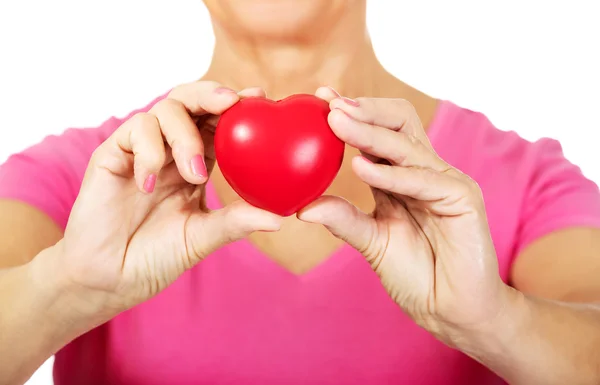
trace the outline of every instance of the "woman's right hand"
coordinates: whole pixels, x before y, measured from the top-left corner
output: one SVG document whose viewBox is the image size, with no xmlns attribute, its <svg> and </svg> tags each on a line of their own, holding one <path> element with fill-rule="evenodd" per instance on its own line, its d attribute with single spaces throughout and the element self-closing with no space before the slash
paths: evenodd
<svg viewBox="0 0 600 385">
<path fill-rule="evenodd" d="M 56 246 L 57 269 L 84 306 L 86 312 L 101 313 L 101 321 L 105 321 L 117 314 L 154 296 L 217 248 L 246 236 L 255 231 L 277 231 L 282 218 L 239 201 L 215 212 L 207 210 L 204 200 L 204 186 L 215 162 L 212 141 L 218 116 L 237 102 L 241 97 L 265 95 L 261 89 L 248 89 L 238 93 L 213 82 L 200 81 L 176 87 L 166 99 L 159 102 L 148 112 L 135 115 L 114 132 L 92 155 L 77 199 L 73 207 L 63 238 Z"/>
</svg>

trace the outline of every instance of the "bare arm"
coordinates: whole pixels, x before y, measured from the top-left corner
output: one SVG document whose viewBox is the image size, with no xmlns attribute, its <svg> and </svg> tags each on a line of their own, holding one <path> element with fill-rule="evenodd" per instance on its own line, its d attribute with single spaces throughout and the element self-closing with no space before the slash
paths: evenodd
<svg viewBox="0 0 600 385">
<path fill-rule="evenodd" d="M 0 270 L 0 374 L 0 384 L 23 384 L 43 362 L 74 338 L 95 326 L 90 318 L 80 312 L 81 307 L 73 306 L 81 301 L 77 298 L 73 298 L 67 282 L 58 271 L 59 266 L 54 262 L 59 259 L 54 255 L 59 248 L 53 246 L 42 251 L 31 261 L 25 264 Z"/>
<path fill-rule="evenodd" d="M 412 106 L 403 100 L 359 98 L 353 105 L 336 99 L 331 101 L 330 125 L 336 135 L 350 145 L 370 155 L 370 159 L 356 157 L 351 165 L 357 176 L 373 188 L 378 200 L 373 216 L 362 212 L 345 200 L 334 197 L 323 197 L 302 210 L 298 216 L 301 220 L 325 225 L 333 234 L 349 243 L 362 253 L 378 275 L 385 289 L 406 314 L 441 340 L 475 358 L 513 385 L 600 384 L 600 308 L 538 299 L 506 285 L 498 274 L 498 261 L 489 229 L 482 192 L 477 183 L 439 158 L 433 149 Z M 600 235 L 596 231 L 592 237 L 572 237 L 563 241 L 561 248 L 551 243 L 528 256 L 538 261 L 529 272 L 514 272 L 513 279 L 519 289 L 540 295 L 543 287 L 555 289 L 544 293 L 555 298 L 567 296 L 581 298 L 585 287 L 590 294 L 597 288 L 596 279 L 589 271 L 599 266 L 600 242 L 590 243 Z M 577 214 L 595 224 L 600 213 L 597 188 L 583 178 L 574 167 L 570 167 L 556 148 L 549 155 L 541 156 L 537 172 L 531 178 L 535 185 L 529 192 L 528 210 L 521 225 L 523 229 L 566 215 L 563 209 L 575 219 Z M 555 277 L 572 275 L 571 279 L 558 281 L 568 287 L 561 292 L 547 280 L 544 285 L 535 277 L 557 257 L 578 267 L 578 274 L 571 268 L 556 271 Z M 565 205 L 571 199 L 589 200 L 589 213 L 583 208 Z M 556 182 L 560 183 L 562 195 L 556 196 Z M 587 241 L 588 247 L 572 246 Z M 527 232 L 521 231 L 522 240 L 527 240 Z M 543 273 L 545 278 L 554 279 L 551 274 Z M 557 206 L 564 206 L 559 210 L 551 210 Z"/>
<path fill-rule="evenodd" d="M 533 298 L 511 289 L 513 299 L 501 317 L 483 331 L 465 333 L 456 347 L 473 357 L 514 385 L 551 385 L 555 384 L 596 385 L 600 383 L 600 356 L 598 346 L 600 346 L 600 308 L 592 305 L 571 304 Z"/>
<path fill-rule="evenodd" d="M 255 88 L 236 92 L 213 82 L 199 81 L 174 88 L 167 98 L 156 103 L 148 111 L 135 114 L 121 125 L 92 152 L 74 204 L 69 207 L 69 195 L 75 192 L 68 186 L 60 186 L 52 191 L 35 191 L 61 203 L 61 215 L 70 215 L 64 234 L 43 214 L 23 204 L 0 200 L 0 384 L 22 384 L 42 362 L 71 340 L 122 312 L 151 298 L 208 255 L 225 244 L 245 237 L 255 231 L 275 231 L 282 225 L 280 217 L 240 201 L 210 213 L 204 209 L 202 189 L 214 164 L 214 158 L 206 157 L 202 135 L 211 135 L 214 129 L 207 120 L 195 118 L 219 115 L 239 101 L 241 97 L 264 96 L 264 91 Z M 46 159 L 44 146 L 26 157 L 40 164 L 28 165 L 29 177 L 44 178 L 48 163 L 66 173 L 70 182 L 77 182 L 77 175 L 70 175 L 71 165 L 65 160 Z M 5 183 L 16 183 L 15 173 L 22 173 L 21 165 L 9 170 Z M 59 141 L 53 147 L 63 144 L 73 147 L 69 140 Z M 46 186 L 52 188 L 56 183 L 51 177 Z M 23 190 L 30 186 L 22 184 L 15 190 Z M 79 160 L 86 160 L 83 153 Z"/>
<path fill-rule="evenodd" d="M 516 259 L 511 277 L 514 286 L 525 294 L 513 291 L 511 305 L 503 318 L 477 344 L 481 350 L 472 352 L 475 357 L 502 375 L 513 384 L 600 384 L 600 306 L 596 305 L 600 300 L 600 230 L 587 228 L 573 228 L 551 234 L 533 243 Z"/>
<path fill-rule="evenodd" d="M 41 251 L 53 245 L 62 238 L 62 231 L 47 215 L 33 207 L 18 201 L 4 200 L 0 199 L 0 269 L 24 264 L 30 261 Z"/>
<path fill-rule="evenodd" d="M 66 308 L 59 304 L 59 282 L 49 279 L 59 277 L 51 271 L 49 262 L 53 259 L 51 254 L 57 249 L 52 247 L 62 236 L 61 230 L 48 216 L 31 206 L 15 201 L 0 200 L 0 364 L 0 384 L 16 384 L 25 382 L 42 363 L 73 337 L 63 321 L 64 315 L 55 311 L 59 308 Z"/>
<path fill-rule="evenodd" d="M 543 298 L 569 302 L 592 303 L 600 303 L 600 229 L 578 227 L 555 232 L 534 242 L 519 255 L 514 262 L 511 274 L 512 285 L 525 294 Z"/>
</svg>

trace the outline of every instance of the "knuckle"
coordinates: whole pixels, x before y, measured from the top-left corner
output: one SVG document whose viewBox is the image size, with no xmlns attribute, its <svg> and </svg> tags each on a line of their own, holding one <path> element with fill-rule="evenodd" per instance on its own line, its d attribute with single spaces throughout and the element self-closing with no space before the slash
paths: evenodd
<svg viewBox="0 0 600 385">
<path fill-rule="evenodd" d="M 417 117 L 417 113 L 415 108 L 413 104 L 408 101 L 404 99 L 394 99 L 397 112 L 402 118 L 404 124 L 411 122 Z"/>
<path fill-rule="evenodd" d="M 167 143 L 171 150 L 172 154 L 174 158 L 177 158 L 184 153 L 181 143 L 183 142 L 177 137 L 175 136 L 171 136 L 167 138 L 168 142 L 169 143 Z"/>
<path fill-rule="evenodd" d="M 469 177 L 467 177 L 467 184 L 470 195 L 478 200 L 483 200 L 483 193 L 478 183 Z"/>
<path fill-rule="evenodd" d="M 411 122 L 416 114 L 414 106 L 408 101 L 400 98 L 394 99 L 389 99 L 389 104 L 387 105 L 387 109 L 389 112 L 390 118 L 394 123 L 392 129 L 396 131 L 402 131 L 406 124 Z"/>
<path fill-rule="evenodd" d="M 250 231 L 247 219 L 246 211 L 244 208 L 243 202 L 237 200 L 226 207 L 223 213 L 223 220 L 225 224 L 224 228 L 225 232 L 223 235 L 227 242 L 233 242 L 245 236 Z"/>
<path fill-rule="evenodd" d="M 183 93 L 183 92 L 188 86 L 188 84 L 182 84 L 184 85 L 179 85 L 175 87 L 167 94 L 167 98 L 172 99 L 179 99 Z"/>
<path fill-rule="evenodd" d="M 398 131 L 394 134 L 399 138 L 398 142 L 398 146 L 405 157 L 406 156 L 423 156 L 423 152 L 425 149 L 425 147 L 421 141 L 415 136 L 411 134 L 407 133 L 403 131 Z"/>
<path fill-rule="evenodd" d="M 153 108 L 153 110 L 161 113 L 164 112 L 168 113 L 170 111 L 181 109 L 183 108 L 183 104 L 180 101 L 170 97 L 168 97 L 158 102 L 157 102 Z"/>
<path fill-rule="evenodd" d="M 174 99 L 178 99 L 180 98 L 187 93 L 187 91 L 197 82 L 191 82 L 187 83 L 184 83 L 179 85 L 175 87 L 168 93 L 167 98 Z"/>
<path fill-rule="evenodd" d="M 216 81 L 208 80 L 203 80 L 203 81 L 196 82 L 203 87 L 202 88 L 210 90 L 214 90 L 217 88 L 222 87 L 222 84 Z"/>
<path fill-rule="evenodd" d="M 437 180 L 439 176 L 438 172 L 434 171 L 433 169 L 427 168 L 421 168 L 420 171 L 422 172 L 420 172 L 422 179 L 423 184 L 431 183 Z"/>
<path fill-rule="evenodd" d="M 207 80 L 199 80 L 201 81 L 196 81 L 182 84 L 173 88 L 169 94 L 168 93 L 167 99 L 178 100 L 189 99 L 190 97 L 197 98 L 206 93 L 214 91 L 217 88 L 222 86 L 221 84 L 215 81 Z"/>
<path fill-rule="evenodd" d="M 85 170 L 86 175 L 93 175 L 97 169 L 106 169 L 111 170 L 127 168 L 128 160 L 123 158 L 114 150 L 109 146 L 105 145 L 101 145 L 94 150 L 91 155 L 86 171 Z"/>
<path fill-rule="evenodd" d="M 157 121 L 156 117 L 152 114 L 147 112 L 140 112 L 133 115 L 129 120 L 130 125 L 131 123 L 132 130 L 143 129 L 150 127 L 157 126 Z"/>
<path fill-rule="evenodd" d="M 410 146 L 417 146 L 422 145 L 421 141 L 414 135 L 406 133 L 403 132 L 403 133 L 406 137 L 407 141 L 412 145 Z"/>
<path fill-rule="evenodd" d="M 104 157 L 105 150 L 103 145 L 100 145 L 92 152 L 89 163 L 91 166 L 95 166 L 100 165 Z"/>
<path fill-rule="evenodd" d="M 415 111 L 414 107 L 408 100 L 400 98 L 396 98 L 391 100 L 393 106 L 397 109 L 403 112 L 408 113 Z"/>
<path fill-rule="evenodd" d="M 165 162 L 166 156 L 164 151 L 153 151 L 146 153 L 142 154 L 143 158 L 144 166 L 151 170 L 157 170 L 161 169 Z"/>
<path fill-rule="evenodd" d="M 461 183 L 464 195 L 475 202 L 483 202 L 483 194 L 482 190 L 477 182 L 469 176 L 455 169 L 451 169 L 458 175 L 458 179 L 463 183 Z"/>
</svg>

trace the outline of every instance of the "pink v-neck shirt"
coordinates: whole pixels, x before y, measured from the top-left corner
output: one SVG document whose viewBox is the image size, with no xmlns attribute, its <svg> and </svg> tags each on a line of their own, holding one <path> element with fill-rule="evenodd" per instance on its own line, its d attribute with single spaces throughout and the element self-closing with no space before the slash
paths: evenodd
<svg viewBox="0 0 600 385">
<path fill-rule="evenodd" d="M 224 247 L 184 275 L 156 297 L 128 311 L 70 343 L 56 355 L 54 377 L 57 385 L 94 384 L 132 385 L 235 384 L 396 384 L 429 385 L 502 384 L 502 380 L 460 352 L 447 347 L 412 322 L 389 297 L 363 257 L 349 246 L 343 247 L 307 274 L 296 276 L 281 268 L 256 249 L 246 239 Z M 530 143 L 514 133 L 499 130 L 482 114 L 464 109 L 448 101 L 442 101 L 427 134 L 441 157 L 476 180 L 483 191 L 502 278 L 506 281 L 512 263 L 522 250 L 533 241 L 551 232 L 573 226 L 600 226 L 600 194 L 596 185 L 584 177 L 578 168 L 565 159 L 558 141 L 545 139 Z M 92 151 L 128 118 L 112 118 L 97 128 L 70 129 L 12 156 L 0 168 L 0 197 L 25 202 L 41 210 L 64 229 Z M 208 188 L 208 207 L 219 208 L 220 204 L 209 182 Z M 148 110 L 159 98 L 148 106 L 132 113 Z"/>
</svg>

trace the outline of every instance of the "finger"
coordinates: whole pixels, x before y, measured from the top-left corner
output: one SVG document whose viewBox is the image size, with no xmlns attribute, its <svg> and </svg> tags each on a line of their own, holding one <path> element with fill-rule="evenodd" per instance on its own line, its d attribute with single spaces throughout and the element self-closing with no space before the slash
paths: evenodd
<svg viewBox="0 0 600 385">
<path fill-rule="evenodd" d="M 100 165 L 107 167 L 114 173 L 126 176 L 130 169 L 128 158 L 133 153 L 133 170 L 136 183 L 140 191 L 148 193 L 153 192 L 158 175 L 166 160 L 166 151 L 158 120 L 154 115 L 146 113 L 140 113 L 135 115 L 117 129 L 113 136 L 101 146 L 95 155 L 94 162 L 104 162 Z"/>
<path fill-rule="evenodd" d="M 266 92 L 262 88 L 258 87 L 250 87 L 238 92 L 238 96 L 242 99 L 252 97 L 267 97 Z M 205 124 L 207 124 L 213 132 L 219 120 L 220 116 L 216 115 L 212 115 L 206 119 Z"/>
<path fill-rule="evenodd" d="M 328 121 L 331 128 L 338 137 L 346 143 L 368 154 L 387 160 L 394 165 L 426 167 L 441 171 L 448 168 L 447 164 L 413 135 L 402 132 L 398 132 L 376 125 L 359 121 L 351 117 L 345 112 L 339 109 L 334 109 L 329 115 Z"/>
<path fill-rule="evenodd" d="M 376 231 L 376 223 L 374 218 L 361 211 L 355 206 L 341 197 L 333 196 L 322 196 L 298 212 L 297 216 L 300 220 L 311 223 L 316 223 L 324 225 L 333 235 L 349 244 L 367 257 L 375 252 L 368 249 L 373 245 L 373 241 Z"/>
<path fill-rule="evenodd" d="M 163 136 L 171 148 L 173 157 L 180 173 L 187 182 L 195 184 L 204 183 L 208 177 L 208 170 L 204 156 L 204 147 L 200 133 L 194 120 L 190 115 L 219 114 L 239 101 L 239 96 L 234 91 L 215 82 L 199 81 L 176 87 L 166 98 L 153 106 L 149 112 L 157 116 Z"/>
<path fill-rule="evenodd" d="M 337 98 L 340 98 L 341 96 L 336 90 L 331 87 L 327 86 L 328 87 L 319 87 L 315 93 L 315 96 L 329 102 Z"/>
<path fill-rule="evenodd" d="M 169 93 L 168 98 L 177 100 L 182 103 L 190 114 L 196 116 L 207 114 L 212 114 L 219 115 L 232 106 L 240 99 L 238 95 L 235 91 L 216 82 L 206 81 L 200 81 L 182 85 L 175 88 Z"/>
<path fill-rule="evenodd" d="M 435 204 L 435 211 L 441 214 L 448 215 L 460 214 L 452 211 L 458 207 L 454 204 L 471 196 L 476 189 L 476 185 L 457 171 L 451 168 L 444 172 L 421 168 L 409 168 L 377 164 L 371 162 L 359 156 L 352 159 L 352 166 L 357 176 L 371 187 L 405 197 L 409 197 L 424 202 L 429 202 Z"/>
<path fill-rule="evenodd" d="M 186 227 L 186 238 L 188 242 L 188 249 L 200 260 L 224 245 L 246 237 L 256 231 L 278 231 L 281 226 L 282 218 L 277 215 L 257 208 L 243 201 L 239 200 L 221 209 L 213 211 L 207 214 L 198 212 L 191 217 Z"/>
<path fill-rule="evenodd" d="M 330 106 L 332 110 L 337 109 L 343 111 L 356 120 L 366 123 L 390 129 L 394 131 L 401 131 L 416 137 L 429 148 L 433 149 L 414 107 L 408 101 L 401 99 L 379 98 L 359 98 L 355 100 L 351 100 L 346 98 L 339 98 L 331 101 Z"/>
<path fill-rule="evenodd" d="M 266 93 L 262 88 L 258 87 L 251 87 L 243 89 L 237 94 L 241 97 L 239 98 L 258 97 L 266 97 Z"/>
<path fill-rule="evenodd" d="M 208 173 L 204 157 L 204 147 L 200 133 L 194 121 L 183 104 L 177 100 L 167 98 L 155 104 L 149 112 L 155 115 L 159 123 L 162 134 L 170 147 L 173 158 L 182 177 L 188 182 L 194 184 L 199 184 L 206 181 L 208 177 Z"/>
<path fill-rule="evenodd" d="M 216 115 L 211 115 L 206 119 L 202 125 L 202 130 L 199 131 L 205 148 L 205 157 L 204 157 L 207 169 L 208 175 L 211 175 L 213 169 L 216 162 L 216 158 L 214 148 L 214 133 L 220 116 Z M 255 97 L 266 97 L 266 93 L 261 87 L 250 87 L 238 92 L 240 99 Z"/>
</svg>

